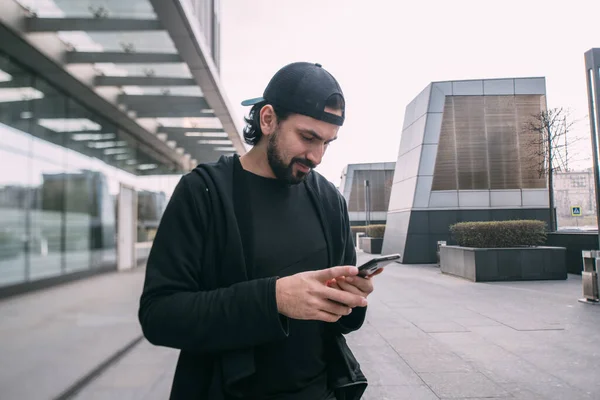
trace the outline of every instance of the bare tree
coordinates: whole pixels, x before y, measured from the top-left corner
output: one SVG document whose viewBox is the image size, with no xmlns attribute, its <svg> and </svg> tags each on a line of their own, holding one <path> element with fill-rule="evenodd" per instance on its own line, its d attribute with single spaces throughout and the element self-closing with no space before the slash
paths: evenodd
<svg viewBox="0 0 600 400">
<path fill-rule="evenodd" d="M 556 231 L 556 220 L 554 210 L 554 201 L 553 180 L 555 172 L 568 171 L 569 161 L 573 158 L 568 150 L 570 146 L 580 139 L 568 137 L 575 122 L 570 117 L 569 111 L 561 107 L 546 110 L 532 116 L 530 120 L 525 123 L 524 131 L 527 135 L 528 139 L 526 143 L 530 152 L 530 161 L 535 162 L 539 177 L 548 177 L 548 189 L 550 212 L 550 231 Z"/>
</svg>

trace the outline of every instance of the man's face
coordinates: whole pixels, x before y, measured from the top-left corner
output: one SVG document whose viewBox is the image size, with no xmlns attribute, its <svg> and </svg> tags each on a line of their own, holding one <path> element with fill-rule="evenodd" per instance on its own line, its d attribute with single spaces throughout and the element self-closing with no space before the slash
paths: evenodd
<svg viewBox="0 0 600 400">
<path fill-rule="evenodd" d="M 285 120 L 279 123 L 275 131 L 268 137 L 267 154 L 269 165 L 277 178 L 291 184 L 297 184 L 303 181 L 310 171 L 321 163 L 324 154 L 329 144 L 336 139 L 339 127 L 335 125 L 306 116 L 298 114 L 292 114 Z M 326 108 L 325 111 L 341 116 L 342 111 Z"/>
</svg>

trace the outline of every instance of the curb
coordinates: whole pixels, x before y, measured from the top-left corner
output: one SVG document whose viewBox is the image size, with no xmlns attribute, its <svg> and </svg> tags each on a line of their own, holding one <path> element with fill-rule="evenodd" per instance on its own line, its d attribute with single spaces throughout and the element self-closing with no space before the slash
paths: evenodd
<svg viewBox="0 0 600 400">
<path fill-rule="evenodd" d="M 64 400 L 71 399 L 75 396 L 94 380 L 98 377 L 111 366 L 113 365 L 122 358 L 145 338 L 141 334 L 135 338 L 104 361 L 87 374 L 77 381 L 63 392 L 52 399 L 55 400 Z"/>
</svg>

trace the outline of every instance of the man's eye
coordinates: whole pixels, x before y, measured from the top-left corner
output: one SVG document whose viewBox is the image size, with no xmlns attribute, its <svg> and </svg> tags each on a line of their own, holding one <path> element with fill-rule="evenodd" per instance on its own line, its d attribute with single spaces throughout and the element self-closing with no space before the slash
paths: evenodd
<svg viewBox="0 0 600 400">
<path fill-rule="evenodd" d="M 311 142 L 312 142 L 314 138 L 310 137 L 306 137 L 304 136 L 302 137 L 304 141 Z"/>
</svg>

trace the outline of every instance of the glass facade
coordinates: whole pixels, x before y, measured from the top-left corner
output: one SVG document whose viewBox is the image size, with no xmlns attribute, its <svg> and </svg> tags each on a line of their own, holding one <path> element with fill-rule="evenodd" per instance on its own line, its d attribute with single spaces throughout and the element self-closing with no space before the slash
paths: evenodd
<svg viewBox="0 0 600 400">
<path fill-rule="evenodd" d="M 520 95 L 518 96 L 446 96 L 433 182 L 432 190 L 487 190 L 544 188 L 546 184 L 545 177 L 540 177 L 538 171 L 541 154 L 532 147 L 536 141 L 536 132 L 526 131 L 526 124 L 532 116 L 541 112 L 545 106 L 544 95 Z"/>
<path fill-rule="evenodd" d="M 348 212 L 362 212 L 366 211 L 365 196 L 365 180 L 369 181 L 371 204 L 371 212 L 387 212 L 393 182 L 394 170 L 355 170 L 352 182 L 352 186 L 348 203 Z"/>
<path fill-rule="evenodd" d="M 220 23 L 221 19 L 220 14 L 220 0 L 186 0 L 190 5 L 195 15 L 198 20 L 206 42 L 209 44 L 212 57 L 218 70 L 220 66 Z"/>
<path fill-rule="evenodd" d="M 148 171 L 160 171 L 160 165 L 149 156 L 138 150 L 135 142 L 117 126 L 93 113 L 40 77 L 29 72 L 0 52 L 0 159 L 2 163 L 0 170 L 0 287 L 33 281 L 89 269 L 116 265 L 116 199 L 121 181 L 135 187 L 138 174 Z M 152 220 L 157 220 L 157 214 L 162 212 L 166 200 L 162 199 L 155 208 Z"/>
<path fill-rule="evenodd" d="M 145 190 L 143 191 L 138 191 L 138 223 L 137 242 L 143 242 L 152 241 L 156 233 L 160 219 L 167 205 L 167 197 L 165 192 L 154 192 Z"/>
</svg>

